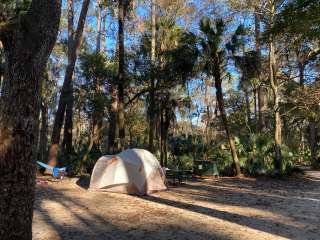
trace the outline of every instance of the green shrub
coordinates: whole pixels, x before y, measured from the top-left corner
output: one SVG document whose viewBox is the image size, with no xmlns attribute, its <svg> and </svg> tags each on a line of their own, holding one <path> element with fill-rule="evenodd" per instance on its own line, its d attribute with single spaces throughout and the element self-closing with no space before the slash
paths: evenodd
<svg viewBox="0 0 320 240">
<path fill-rule="evenodd" d="M 183 154 L 183 155 L 172 157 L 168 159 L 168 167 L 172 169 L 182 169 L 186 170 L 193 169 L 193 157 L 187 154 Z"/>
</svg>

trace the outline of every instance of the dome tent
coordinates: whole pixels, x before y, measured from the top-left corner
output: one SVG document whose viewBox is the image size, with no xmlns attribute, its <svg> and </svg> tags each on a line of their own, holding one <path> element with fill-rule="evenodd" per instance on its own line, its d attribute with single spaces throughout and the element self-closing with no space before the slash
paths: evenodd
<svg viewBox="0 0 320 240">
<path fill-rule="evenodd" d="M 166 190 L 165 181 L 165 176 L 159 163 L 155 156 L 147 150 L 139 149 L 130 149 L 115 155 L 107 155 L 100 158 L 95 165 L 92 174 L 90 182 L 90 190 L 95 191 L 104 191 L 143 195 L 157 191 Z"/>
</svg>

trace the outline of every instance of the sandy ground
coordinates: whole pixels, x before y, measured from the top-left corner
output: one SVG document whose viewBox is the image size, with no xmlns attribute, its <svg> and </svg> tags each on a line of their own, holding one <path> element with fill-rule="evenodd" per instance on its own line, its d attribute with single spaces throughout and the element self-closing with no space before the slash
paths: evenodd
<svg viewBox="0 0 320 240">
<path fill-rule="evenodd" d="M 87 191 L 84 184 L 76 179 L 66 179 L 61 182 L 37 186 L 33 228 L 33 236 L 34 240 L 83 239 L 95 239 L 99 240 L 120 239 L 161 239 L 165 240 L 184 239 L 235 239 L 239 240 L 250 239 L 320 239 L 320 172 L 310 172 L 307 178 L 294 178 L 282 180 L 269 179 L 229 178 L 222 178 L 214 180 L 191 182 L 180 186 L 170 187 L 168 191 L 154 194 L 150 196 L 141 197 L 110 193 L 97 193 Z"/>
</svg>

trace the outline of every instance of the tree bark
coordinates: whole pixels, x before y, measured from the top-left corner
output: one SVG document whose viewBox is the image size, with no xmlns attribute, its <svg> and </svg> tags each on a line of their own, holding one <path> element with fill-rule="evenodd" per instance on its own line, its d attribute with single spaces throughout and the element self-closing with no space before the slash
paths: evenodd
<svg viewBox="0 0 320 240">
<path fill-rule="evenodd" d="M 104 53 L 106 49 L 106 22 L 107 14 L 107 10 L 106 10 L 104 11 L 103 12 L 101 17 L 102 19 L 102 23 L 101 38 L 101 49 Z"/>
<path fill-rule="evenodd" d="M 258 122 L 258 118 L 257 103 L 257 90 L 256 86 L 254 86 L 253 91 L 254 108 L 254 118 L 256 124 Z"/>
<path fill-rule="evenodd" d="M 61 9 L 61 2 L 58 0 L 53 1 L 33 0 L 27 13 L 21 17 L 17 23 L 7 28 L 5 32 L 0 31 L 0 39 L 4 45 L 5 61 L 5 67 L 4 82 L 1 94 L 0 105 L 0 215 L 0 239 L 5 240 L 19 239 L 24 240 L 32 240 L 32 222 L 34 195 L 35 173 L 36 168 L 34 159 L 35 155 L 34 149 L 38 129 L 39 115 L 40 111 L 41 87 L 42 76 L 48 59 L 54 45 L 58 33 Z"/>
<path fill-rule="evenodd" d="M 160 112 L 160 164 L 163 168 L 164 164 L 164 113 L 163 108 Z"/>
<path fill-rule="evenodd" d="M 279 101 L 280 99 L 278 86 L 276 85 L 275 85 L 272 87 L 274 99 L 273 113 L 274 112 L 274 130 L 275 150 L 275 154 L 274 165 L 276 170 L 280 171 L 281 169 L 281 139 L 281 122 L 280 111 L 279 106 L 280 108 Z M 275 76 L 272 75 L 272 71 L 274 70 L 271 70 L 270 75 L 271 73 L 270 77 L 271 79 L 275 77 Z"/>
<path fill-rule="evenodd" d="M 40 155 L 39 157 L 40 161 L 45 162 L 47 156 L 48 138 L 48 107 L 46 101 L 43 101 L 41 108 L 41 123 L 40 142 L 39 144 L 40 148 Z"/>
<path fill-rule="evenodd" d="M 250 99 L 249 92 L 247 88 L 248 87 L 244 87 L 245 100 L 246 104 L 246 110 L 247 120 L 250 127 L 251 125 L 251 116 L 250 103 Z"/>
<path fill-rule="evenodd" d="M 267 108 L 267 91 L 266 87 L 262 84 L 260 84 L 258 88 L 258 107 L 259 125 L 259 131 L 262 132 L 266 130 L 267 124 L 266 118 Z"/>
<path fill-rule="evenodd" d="M 299 164 L 303 163 L 305 154 L 305 144 L 304 131 L 302 123 L 299 130 L 300 134 L 300 138 L 299 149 Z"/>
<path fill-rule="evenodd" d="M 3 79 L 4 71 L 4 64 L 3 59 L 4 61 L 3 57 L 4 59 L 3 52 L 3 46 L 1 42 L 0 40 L 0 92 L 2 88 Z"/>
<path fill-rule="evenodd" d="M 71 89 L 72 95 L 70 95 L 70 99 L 67 104 L 66 107 L 65 120 L 64 131 L 63 150 L 64 153 L 66 157 L 69 157 L 73 152 L 73 108 L 74 102 L 73 91 L 73 87 L 71 84 Z"/>
<path fill-rule="evenodd" d="M 109 129 L 108 140 L 108 152 L 111 153 L 118 151 L 115 140 L 116 138 L 118 126 L 117 122 L 118 102 L 118 94 L 117 90 L 115 86 L 112 86 L 111 93 L 111 98 L 110 117 Z"/>
<path fill-rule="evenodd" d="M 300 60 L 298 64 L 299 70 L 299 83 L 300 87 L 304 87 L 304 78 L 305 64 L 301 61 Z"/>
<path fill-rule="evenodd" d="M 270 83 L 273 94 L 274 102 L 273 101 L 274 124 L 274 135 L 275 147 L 274 166 L 277 173 L 281 172 L 282 159 L 281 158 L 281 127 L 280 106 L 280 102 L 279 85 L 276 74 L 277 71 L 276 66 L 276 57 L 275 52 L 274 39 L 273 34 L 270 34 L 268 43 L 269 49 L 269 73 Z M 270 17 L 269 22 L 270 20 L 270 26 L 272 26 L 274 21 L 275 9 L 275 2 L 271 0 L 269 2 Z"/>
<path fill-rule="evenodd" d="M 304 88 L 304 78 L 305 64 L 303 60 L 301 59 L 300 58 L 299 51 L 297 51 L 298 64 L 299 72 L 299 84 L 301 88 Z M 304 141 L 304 137 L 303 124 L 301 124 L 300 129 L 300 135 L 299 154 L 299 163 L 302 163 L 304 160 L 305 146 Z M 313 136 L 312 129 L 312 124 L 309 123 L 309 142 L 310 146 L 312 163 L 314 163 L 314 157 L 313 159 L 314 153 L 312 150 L 313 148 L 311 143 L 314 142 L 313 139 L 312 134 Z"/>
<path fill-rule="evenodd" d="M 169 130 L 165 129 L 164 140 L 164 166 L 167 167 L 168 167 L 168 158 L 167 147 L 168 131 Z"/>
<path fill-rule="evenodd" d="M 168 110 L 167 108 L 165 112 L 164 125 L 164 136 L 163 138 L 164 144 L 163 148 L 164 152 L 164 166 L 167 167 L 168 165 L 168 160 L 167 147 L 168 137 L 168 133 L 171 121 L 172 120 L 169 115 Z"/>
<path fill-rule="evenodd" d="M 124 64 L 125 66 L 124 51 L 124 29 L 125 23 L 126 7 L 127 1 L 125 4 L 124 0 L 120 0 L 119 2 L 118 17 L 118 28 L 119 26 L 118 35 L 118 45 L 119 55 L 118 76 L 118 111 L 119 133 L 119 146 L 121 151 L 123 151 L 125 146 L 125 129 L 124 108 L 125 104 L 124 103 L 124 91 L 125 75 Z"/>
<path fill-rule="evenodd" d="M 318 169 L 319 167 L 319 161 L 317 155 L 317 134 L 317 129 L 316 122 L 312 121 L 310 121 L 309 124 L 309 140 L 311 155 L 311 162 L 312 166 L 314 169 Z"/>
<path fill-rule="evenodd" d="M 99 53 L 101 49 L 101 20 L 103 8 L 101 2 L 101 0 L 97 0 L 97 30 L 96 48 L 96 52 Z"/>
<path fill-rule="evenodd" d="M 259 131 L 262 132 L 264 131 L 266 127 L 266 123 L 265 116 L 267 108 L 266 96 L 266 92 L 263 85 L 261 74 L 261 70 L 259 67 L 258 72 L 259 85 L 257 90 L 258 94 L 258 118 L 259 116 L 258 127 Z M 254 19 L 255 23 L 255 47 L 257 54 L 259 63 L 260 62 L 261 64 L 261 40 L 260 42 L 261 35 L 260 24 L 261 20 L 258 11 L 260 9 L 255 9 Z"/>
<path fill-rule="evenodd" d="M 157 2 L 156 0 L 152 0 L 151 5 L 151 29 L 152 33 L 151 40 L 151 69 L 150 84 L 150 88 L 149 95 L 150 99 L 149 112 L 148 110 L 149 116 L 149 150 L 150 152 L 154 152 L 154 140 L 155 118 L 155 113 L 154 115 L 155 109 L 155 76 L 156 54 L 156 8 Z"/>
<path fill-rule="evenodd" d="M 63 125 L 64 117 L 68 102 L 73 101 L 73 92 L 72 82 L 73 74 L 78 53 L 81 44 L 82 36 L 83 31 L 90 1 L 91 0 L 84 0 L 83 2 L 77 27 L 72 44 L 68 45 L 69 49 L 68 50 L 68 64 L 66 69 L 65 76 L 58 105 L 58 107 L 55 118 L 51 140 L 51 146 L 49 151 L 49 155 L 48 159 L 49 165 L 54 166 L 56 165 L 57 156 L 59 148 L 60 137 L 62 125 Z"/>
</svg>

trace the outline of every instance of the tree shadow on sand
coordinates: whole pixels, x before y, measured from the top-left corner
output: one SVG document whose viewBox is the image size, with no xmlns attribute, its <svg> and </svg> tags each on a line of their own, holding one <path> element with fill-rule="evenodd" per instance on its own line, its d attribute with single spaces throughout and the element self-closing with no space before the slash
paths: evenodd
<svg viewBox="0 0 320 240">
<path fill-rule="evenodd" d="M 265 232 L 292 239 L 308 239 L 304 235 L 305 232 L 313 239 L 318 239 L 320 232 L 319 227 L 320 215 L 315 213 L 320 211 L 320 203 L 319 184 L 303 180 L 302 184 L 310 184 L 301 186 L 303 190 L 292 191 L 292 189 L 297 188 L 296 181 L 284 181 L 275 185 L 271 184 L 276 180 L 262 180 L 262 182 L 257 183 L 251 180 L 241 179 L 226 179 L 219 182 L 214 182 L 210 184 L 187 184 L 169 190 L 174 194 L 183 198 L 178 201 L 171 197 L 164 194 L 158 194 L 161 196 L 147 196 L 142 198 L 150 201 L 185 210 L 224 220 Z M 287 221 L 275 220 L 259 217 L 246 216 L 232 212 L 215 209 L 215 204 L 227 206 L 233 206 L 251 208 L 269 212 L 284 216 Z M 262 190 L 264 185 L 272 189 L 271 193 Z M 201 202 L 207 203 L 206 206 L 200 206 Z M 288 188 L 284 187 L 289 184 Z M 213 204 L 212 208 L 209 203 Z M 192 200 L 192 204 L 188 200 Z"/>
<path fill-rule="evenodd" d="M 98 240 L 113 239 L 121 240 L 130 239 L 170 239 L 170 233 L 174 232 L 175 236 L 179 236 L 179 232 L 187 233 L 188 237 L 183 239 L 229 239 L 221 233 L 208 233 L 196 227 L 192 228 L 184 228 L 179 225 L 175 226 L 171 224 L 163 224 L 159 225 L 151 224 L 143 224 L 138 227 L 133 227 L 126 224 L 114 224 L 113 219 L 109 219 L 101 213 L 96 213 L 88 205 L 70 197 L 62 192 L 65 190 L 59 191 L 48 186 L 46 189 L 42 189 L 36 194 L 41 195 L 41 199 L 37 199 L 35 205 L 35 212 L 38 217 L 37 221 L 41 220 L 34 232 L 33 240 L 43 240 L 39 231 L 51 231 L 51 235 L 45 235 L 46 239 L 54 240 L 63 239 L 72 239 L 77 240 L 94 239 Z M 42 206 L 42 203 L 47 200 L 55 202 L 63 207 L 64 211 L 67 211 L 69 216 L 76 220 L 78 224 L 66 222 L 66 219 L 57 219 L 56 215 L 59 213 L 54 213 L 47 208 Z M 99 204 L 105 204 L 107 207 L 112 208 L 107 202 L 101 203 Z M 78 213 L 79 209 L 86 212 L 84 214 Z M 41 228 L 39 230 L 39 224 L 41 224 Z"/>
</svg>

